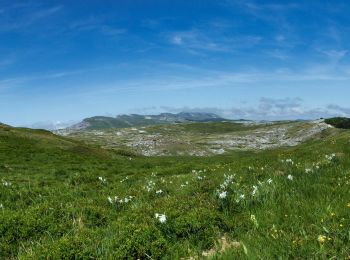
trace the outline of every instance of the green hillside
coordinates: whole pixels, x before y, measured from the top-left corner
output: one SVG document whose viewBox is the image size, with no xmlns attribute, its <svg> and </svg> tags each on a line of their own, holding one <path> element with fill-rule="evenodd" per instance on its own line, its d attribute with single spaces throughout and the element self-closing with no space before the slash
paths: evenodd
<svg viewBox="0 0 350 260">
<path fill-rule="evenodd" d="M 215 257 L 219 259 L 348 259 L 350 250 L 350 148 L 349 144 L 350 134 L 348 130 L 328 129 L 318 137 L 295 147 L 272 149 L 264 151 L 242 151 L 211 157 L 167 156 L 149 157 L 124 155 L 119 151 L 105 150 L 65 137 L 60 137 L 45 131 L 0 126 L 0 259 L 176 259 L 194 257 Z M 184 126 L 189 131 L 213 132 L 216 127 L 214 123 L 208 130 L 194 125 Z"/>
</svg>

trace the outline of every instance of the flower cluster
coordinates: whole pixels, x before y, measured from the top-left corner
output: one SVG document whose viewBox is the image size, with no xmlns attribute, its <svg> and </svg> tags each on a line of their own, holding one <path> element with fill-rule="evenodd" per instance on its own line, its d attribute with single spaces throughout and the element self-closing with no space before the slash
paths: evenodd
<svg viewBox="0 0 350 260">
<path fill-rule="evenodd" d="M 319 235 L 317 240 L 321 243 L 324 243 L 326 241 L 327 237 L 328 236 L 323 235 Z"/>
<path fill-rule="evenodd" d="M 253 188 L 251 195 L 252 193 L 252 196 L 255 196 L 258 190 L 258 186 L 254 185 L 253 185 L 252 189 Z"/>
<path fill-rule="evenodd" d="M 231 183 L 232 185 L 233 180 L 235 176 L 236 175 L 225 175 L 227 174 L 224 175 L 225 178 L 224 182 L 220 186 L 221 189 L 226 189 Z"/>
<path fill-rule="evenodd" d="M 127 196 L 124 198 L 120 198 L 117 196 L 114 197 L 114 200 L 113 198 L 109 196 L 107 199 L 108 199 L 109 203 L 114 204 L 120 205 L 129 203 L 134 197 L 135 196 Z"/>
<path fill-rule="evenodd" d="M 12 183 L 4 180 L 2 180 L 2 185 L 6 187 L 12 186 Z"/>
<path fill-rule="evenodd" d="M 181 188 L 185 187 L 190 183 L 187 181 L 186 180 L 185 184 L 181 184 L 180 186 Z"/>
<path fill-rule="evenodd" d="M 259 226 L 258 222 L 255 216 L 256 215 L 251 215 L 250 218 L 251 221 L 257 229 L 258 225 Z"/>
<path fill-rule="evenodd" d="M 196 175 L 197 180 L 202 180 L 207 177 L 204 175 L 201 176 L 200 174 L 203 174 L 201 173 L 206 172 L 206 169 L 202 170 L 204 171 L 200 170 L 199 171 L 195 170 L 192 170 L 192 173 Z"/>
<path fill-rule="evenodd" d="M 148 192 L 149 192 L 153 190 L 155 186 L 155 182 L 151 180 L 147 183 L 147 186 L 145 187 Z"/>
<path fill-rule="evenodd" d="M 329 155 L 325 155 L 325 157 L 328 161 L 332 161 L 336 158 L 336 154 L 334 153 L 333 153 Z"/>
<path fill-rule="evenodd" d="M 120 181 L 120 183 L 122 183 L 128 180 L 129 179 L 127 175 L 125 178 Z"/>
<path fill-rule="evenodd" d="M 159 222 L 161 223 L 165 223 L 166 221 L 166 215 L 164 214 L 155 213 L 155 218 L 158 219 Z"/>
<path fill-rule="evenodd" d="M 294 165 L 294 161 L 293 160 L 289 158 L 290 159 L 282 160 L 280 161 L 283 163 L 285 163 L 289 164 Z"/>
<path fill-rule="evenodd" d="M 218 197 L 221 199 L 225 199 L 227 196 L 227 191 L 223 191 L 218 193 Z"/>
<path fill-rule="evenodd" d="M 101 183 L 101 184 L 106 185 L 107 183 L 107 182 L 106 178 L 104 178 L 100 176 L 99 178 L 98 176 L 98 178 Z"/>
<path fill-rule="evenodd" d="M 227 196 L 228 192 L 226 191 L 229 185 L 233 183 L 233 178 L 234 180 L 235 175 L 226 175 L 226 173 L 224 176 L 225 178 L 224 182 L 220 185 L 220 189 L 217 190 L 218 196 L 221 199 L 225 199 Z"/>
<path fill-rule="evenodd" d="M 305 171 L 305 173 L 312 173 L 314 171 L 310 168 L 306 168 Z"/>
</svg>

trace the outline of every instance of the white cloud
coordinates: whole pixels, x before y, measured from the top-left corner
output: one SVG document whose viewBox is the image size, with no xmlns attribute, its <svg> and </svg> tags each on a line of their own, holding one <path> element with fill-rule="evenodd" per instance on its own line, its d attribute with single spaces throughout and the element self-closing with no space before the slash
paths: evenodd
<svg viewBox="0 0 350 260">
<path fill-rule="evenodd" d="M 167 39 L 170 43 L 196 54 L 198 54 L 198 51 L 203 54 L 203 51 L 221 52 L 234 52 L 240 49 L 245 49 L 250 48 L 257 45 L 262 41 L 262 37 L 255 35 L 250 35 L 224 36 L 216 30 L 217 24 L 213 23 L 210 28 L 203 29 L 199 28 L 183 31 L 169 32 L 165 34 Z M 220 30 L 228 29 L 224 27 Z"/>
<path fill-rule="evenodd" d="M 172 43 L 176 44 L 177 45 L 181 45 L 183 42 L 183 38 L 179 35 L 174 35 L 172 39 Z"/>
<path fill-rule="evenodd" d="M 46 9 L 42 9 L 34 12 L 29 15 L 30 18 L 32 22 L 36 21 L 37 20 L 45 18 L 53 15 L 60 11 L 63 7 L 64 6 L 55 6 Z"/>
<path fill-rule="evenodd" d="M 228 108 L 206 107 L 173 107 L 163 106 L 159 108 L 163 111 L 175 113 L 182 112 L 207 112 L 214 113 L 227 118 L 234 119 L 268 120 L 274 120 L 317 119 L 322 117 L 326 118 L 336 116 L 350 116 L 350 109 L 335 105 L 329 105 L 323 108 L 315 107 L 317 108 L 310 108 L 305 104 L 301 98 L 295 97 L 297 98 L 272 99 L 274 98 L 261 98 L 258 104 L 254 106 L 236 106 Z"/>
<path fill-rule="evenodd" d="M 0 31 L 4 32 L 15 31 L 23 31 L 28 32 L 28 28 L 37 23 L 42 22 L 47 19 L 56 14 L 63 9 L 63 5 L 54 6 L 46 8 L 42 8 L 34 4 L 30 5 L 11 6 L 6 9 L 5 13 L 7 14 L 1 17 Z M 45 23 L 42 24 L 45 25 Z"/>
<path fill-rule="evenodd" d="M 66 128 L 75 124 L 79 122 L 80 121 L 71 121 L 65 122 L 59 120 L 55 121 L 47 121 L 37 122 L 32 124 L 26 125 L 23 126 L 35 129 L 40 129 L 53 130 L 57 130 Z"/>
<path fill-rule="evenodd" d="M 332 50 L 320 50 L 320 52 L 326 55 L 330 60 L 335 61 L 336 61 L 336 62 L 341 60 L 341 59 L 345 57 L 348 52 L 348 50 L 336 50 L 330 49 Z"/>
</svg>

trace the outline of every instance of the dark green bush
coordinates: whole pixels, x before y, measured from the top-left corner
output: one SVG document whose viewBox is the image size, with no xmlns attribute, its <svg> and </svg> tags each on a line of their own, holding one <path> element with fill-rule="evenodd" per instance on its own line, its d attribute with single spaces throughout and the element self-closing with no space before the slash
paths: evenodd
<svg viewBox="0 0 350 260">
<path fill-rule="evenodd" d="M 340 117 L 337 117 L 333 118 L 325 119 L 325 121 L 326 123 L 331 125 L 337 128 L 348 129 L 350 129 L 350 118 Z"/>
<path fill-rule="evenodd" d="M 156 226 L 149 224 L 144 223 L 136 224 L 125 223 L 125 225 L 119 225 L 117 231 L 109 238 L 108 245 L 108 252 L 113 255 L 108 255 L 108 257 L 112 257 L 114 259 L 159 259 L 166 254 L 169 248 L 167 240 L 164 237 L 162 233 Z"/>
<path fill-rule="evenodd" d="M 183 214 L 179 216 L 171 223 L 169 223 L 170 226 L 167 231 L 170 235 L 175 233 L 176 239 L 183 239 L 190 240 L 192 244 L 199 245 L 204 249 L 209 248 L 212 246 L 217 236 L 216 223 L 216 217 L 215 212 L 205 209 L 200 210 L 192 211 Z"/>
</svg>

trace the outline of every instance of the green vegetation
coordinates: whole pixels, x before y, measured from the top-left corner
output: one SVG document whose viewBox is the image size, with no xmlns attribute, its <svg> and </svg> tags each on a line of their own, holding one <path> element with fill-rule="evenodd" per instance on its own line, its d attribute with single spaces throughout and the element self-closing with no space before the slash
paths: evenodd
<svg viewBox="0 0 350 260">
<path fill-rule="evenodd" d="M 350 129 L 350 118 L 340 117 L 337 117 L 333 118 L 325 119 L 325 121 L 326 123 L 331 125 L 337 128 L 348 129 Z"/>
<path fill-rule="evenodd" d="M 261 259 L 290 258 L 309 259 L 348 258 L 350 250 L 350 148 L 349 144 L 350 134 L 349 130 L 327 129 L 319 138 L 292 148 L 282 148 L 259 152 L 234 152 L 220 156 L 202 157 L 144 157 L 121 151 L 105 150 L 44 131 L 14 128 L 0 124 L 0 258 L 39 259 L 43 258 L 54 259 L 96 258 L 101 259 L 177 259 L 207 255 L 221 259 Z M 189 131 L 215 132 L 216 123 L 205 125 L 209 129 L 204 131 L 204 125 L 186 125 Z"/>
</svg>

